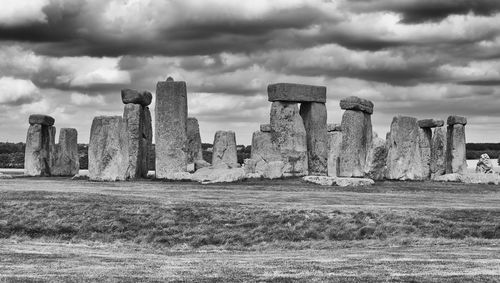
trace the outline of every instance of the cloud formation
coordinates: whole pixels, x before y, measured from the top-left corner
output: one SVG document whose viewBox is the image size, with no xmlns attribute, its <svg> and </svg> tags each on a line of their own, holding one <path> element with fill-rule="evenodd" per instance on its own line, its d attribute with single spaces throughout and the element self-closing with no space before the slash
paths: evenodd
<svg viewBox="0 0 500 283">
<path fill-rule="evenodd" d="M 185 80 L 188 86 L 190 114 L 199 118 L 204 142 L 211 142 L 215 130 L 226 128 L 237 131 L 239 142 L 249 144 L 252 132 L 259 124 L 268 122 L 270 106 L 266 96 L 266 85 L 276 82 L 293 82 L 328 86 L 328 122 L 339 122 L 342 115 L 337 103 L 344 96 L 355 95 L 375 101 L 374 126 L 382 137 L 389 127 L 393 115 L 406 114 L 424 118 L 444 118 L 448 114 L 465 115 L 483 126 L 470 124 L 467 131 L 469 140 L 481 141 L 486 117 L 491 117 L 492 124 L 500 126 L 499 102 L 500 68 L 500 2 L 493 0 L 256 0 L 249 1 L 199 0 L 174 0 L 164 1 L 142 0 L 17 0 L 8 2 L 0 13 L 0 120 L 23 130 L 0 127 L 9 139 L 24 140 L 26 115 L 32 112 L 45 112 L 56 117 L 58 126 L 76 126 L 80 132 L 80 142 L 87 142 L 92 117 L 98 115 L 117 115 L 121 114 L 120 88 L 134 88 L 154 92 L 156 82 L 171 76 L 178 80 Z M 494 133 L 488 140 L 500 139 L 500 134 Z"/>
</svg>

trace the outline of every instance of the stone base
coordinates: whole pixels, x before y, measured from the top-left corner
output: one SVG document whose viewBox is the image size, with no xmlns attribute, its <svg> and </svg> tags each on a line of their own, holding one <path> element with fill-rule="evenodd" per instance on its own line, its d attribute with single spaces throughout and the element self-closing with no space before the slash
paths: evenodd
<svg viewBox="0 0 500 283">
<path fill-rule="evenodd" d="M 304 181 L 317 184 L 324 186 L 335 186 L 346 187 L 350 186 L 354 187 L 359 186 L 369 186 L 374 184 L 374 181 L 372 179 L 364 178 L 341 178 L 337 177 L 319 176 L 306 176 L 302 178 Z"/>
</svg>

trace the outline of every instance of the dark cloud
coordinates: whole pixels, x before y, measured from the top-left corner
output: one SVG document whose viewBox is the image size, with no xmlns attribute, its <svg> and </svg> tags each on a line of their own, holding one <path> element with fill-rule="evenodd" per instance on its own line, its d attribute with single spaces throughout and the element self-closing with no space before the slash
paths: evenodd
<svg viewBox="0 0 500 283">
<path fill-rule="evenodd" d="M 479 86 L 500 86 L 500 79 L 494 79 L 492 80 L 477 80 L 463 81 L 458 84 L 464 85 Z"/>
<path fill-rule="evenodd" d="M 451 15 L 462 15 L 472 13 L 477 15 L 488 16 L 500 12 L 500 1 L 496 0 L 357 0 L 348 2 L 355 10 L 362 11 L 391 11 L 402 14 L 402 23 L 413 24 L 427 22 L 437 22 L 442 20 Z"/>
</svg>

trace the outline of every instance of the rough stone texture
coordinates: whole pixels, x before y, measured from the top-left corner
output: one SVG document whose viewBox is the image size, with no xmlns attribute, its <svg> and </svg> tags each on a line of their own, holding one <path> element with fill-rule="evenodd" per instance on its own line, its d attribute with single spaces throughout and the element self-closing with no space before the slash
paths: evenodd
<svg viewBox="0 0 500 283">
<path fill-rule="evenodd" d="M 127 179 L 127 170 L 129 165 L 128 142 L 126 124 L 121 116 L 99 116 L 94 118 L 91 128 L 88 157 L 89 159 L 89 176 L 90 180 L 101 181 L 115 181 Z"/>
<path fill-rule="evenodd" d="M 0 173 L 0 179 L 13 179 L 13 177 L 11 175 L 7 174 Z"/>
<path fill-rule="evenodd" d="M 53 126 L 55 122 L 55 119 L 52 117 L 47 115 L 39 114 L 33 114 L 29 116 L 29 124 L 31 125 L 35 125 L 37 124 L 47 126 Z"/>
<path fill-rule="evenodd" d="M 171 79 L 164 82 L 158 82 L 156 94 L 155 123 L 156 157 L 156 178 L 168 178 L 170 174 L 177 172 L 185 172 L 187 168 L 187 95 L 185 82 L 175 82 Z"/>
<path fill-rule="evenodd" d="M 306 182 L 317 184 L 323 186 L 333 186 L 335 183 L 336 178 L 335 177 L 325 176 L 304 176 L 303 179 Z"/>
<path fill-rule="evenodd" d="M 419 128 L 419 142 L 420 152 L 422 163 L 422 172 L 425 179 L 429 179 L 431 176 L 431 171 L 430 167 L 431 159 L 431 155 L 432 133 L 432 129 L 427 127 L 423 128 Z"/>
<path fill-rule="evenodd" d="M 59 143 L 55 147 L 55 154 L 54 165 L 51 169 L 51 175 L 56 176 L 73 176 L 78 174 L 80 165 L 79 162 L 78 146 L 77 137 L 77 130 L 73 128 L 61 128 L 59 135 Z"/>
<path fill-rule="evenodd" d="M 237 154 L 235 133 L 232 131 L 217 131 L 214 138 L 212 160 L 212 166 L 216 166 L 220 164 L 232 165 L 237 164 Z"/>
<path fill-rule="evenodd" d="M 284 172 L 284 177 L 293 176 L 305 176 L 308 172 L 307 143 L 306 132 L 303 121 L 299 113 L 298 103 L 289 102 L 279 102 L 277 101 L 272 103 L 270 117 L 272 131 L 271 132 L 271 141 L 280 154 L 281 158 L 285 165 Z"/>
<path fill-rule="evenodd" d="M 268 163 L 267 163 L 265 168 L 263 172 L 262 173 L 262 177 L 268 179 L 277 179 L 281 178 L 285 176 L 285 171 L 287 168 L 287 164 L 282 161 L 272 161 Z"/>
<path fill-rule="evenodd" d="M 328 143 L 327 120 L 327 110 L 324 103 L 319 103 L 314 102 L 310 103 L 302 103 L 300 107 L 300 114 L 303 120 L 306 132 L 308 159 L 308 165 L 309 175 L 327 175 L 328 171 Z"/>
<path fill-rule="evenodd" d="M 305 85 L 301 84 L 285 83 L 278 83 L 274 84 L 268 85 L 268 100 L 271 102 L 279 101 L 286 102 L 313 102 L 326 103 L 326 87 L 322 86 Z"/>
<path fill-rule="evenodd" d="M 152 95 L 150 92 L 146 91 L 140 92 L 136 90 L 130 89 L 123 89 L 122 91 L 121 89 L 121 94 L 122 102 L 125 104 L 139 104 L 145 107 L 151 104 L 152 99 Z"/>
<path fill-rule="evenodd" d="M 242 168 L 244 169 L 246 174 L 251 174 L 256 172 L 256 170 L 257 160 L 249 158 L 245 159 L 244 158 L 244 163 Z"/>
<path fill-rule="evenodd" d="M 202 159 L 198 159 L 200 160 L 195 160 L 194 163 L 194 170 L 196 171 L 202 168 L 209 167 L 212 165 L 208 162 Z"/>
<path fill-rule="evenodd" d="M 340 157 L 340 161 L 339 176 L 346 177 L 362 177 L 365 175 L 366 163 L 368 155 L 368 152 L 372 145 L 372 132 L 371 115 L 361 111 L 350 110 L 346 110 L 343 115 L 342 120 L 342 130 L 343 136 Z"/>
<path fill-rule="evenodd" d="M 129 162 L 129 166 L 127 170 L 127 178 L 131 179 L 142 178 L 147 178 L 149 159 L 149 152 L 152 145 L 152 133 L 151 116 L 148 108 L 138 104 L 126 104 L 124 108 L 123 120 L 127 131 Z"/>
<path fill-rule="evenodd" d="M 340 101 L 340 105 L 341 109 L 346 110 L 355 110 L 364 112 L 370 114 L 372 114 L 374 105 L 371 101 L 354 96 L 350 96 L 350 97 L 345 98 Z"/>
<path fill-rule="evenodd" d="M 372 146 L 368 153 L 367 162 L 366 176 L 374 180 L 384 180 L 386 173 L 386 165 L 388 150 L 387 151 L 386 141 L 380 138 L 374 134 Z"/>
<path fill-rule="evenodd" d="M 302 179 L 307 182 L 313 183 L 324 186 L 335 186 L 346 187 L 350 186 L 354 187 L 359 186 L 369 186 L 374 184 L 373 180 L 366 178 L 342 178 L 326 176 L 306 176 Z"/>
<path fill-rule="evenodd" d="M 430 166 L 431 172 L 431 178 L 434 178 L 436 176 L 442 175 L 446 173 L 446 144 L 447 146 L 446 132 L 443 127 L 439 127 L 434 129 L 433 136 L 432 135 L 431 154 Z"/>
<path fill-rule="evenodd" d="M 342 143 L 342 132 L 338 131 L 333 131 L 335 132 L 329 132 L 328 135 L 328 142 L 329 140 L 328 149 L 328 176 L 335 177 L 337 177 L 339 173 L 339 167 L 340 159 L 339 159 Z"/>
<path fill-rule="evenodd" d="M 478 173 L 494 173 L 493 166 L 493 165 L 490 158 L 488 154 L 485 153 L 481 155 L 476 165 L 475 172 Z"/>
<path fill-rule="evenodd" d="M 461 174 L 455 173 L 450 174 L 438 175 L 437 175 L 432 178 L 433 181 L 446 182 L 461 182 L 462 180 L 462 178 Z"/>
<path fill-rule="evenodd" d="M 234 168 L 230 169 L 226 168 L 217 168 L 207 167 L 197 170 L 192 176 L 192 180 L 199 182 L 203 184 L 220 183 L 234 182 L 242 180 L 246 177 L 245 170 L 242 168 Z"/>
<path fill-rule="evenodd" d="M 462 174 L 466 172 L 467 167 L 466 158 L 466 147 L 465 126 L 462 124 L 456 124 L 447 126 L 447 137 L 446 160 L 446 174 L 457 173 Z"/>
<path fill-rule="evenodd" d="M 268 162 L 275 161 L 280 161 L 281 157 L 280 153 L 275 145 L 271 142 L 271 133 L 258 131 L 253 133 L 252 139 L 251 154 L 251 159 L 256 161 L 254 172 L 258 172 L 262 173 L 267 170 L 267 166 Z"/>
<path fill-rule="evenodd" d="M 447 119 L 447 125 L 453 125 L 458 124 L 465 125 L 467 124 L 467 120 L 466 117 L 458 116 L 456 116 L 452 115 L 454 116 L 449 116 Z"/>
<path fill-rule="evenodd" d="M 344 187 L 349 187 L 366 186 L 370 186 L 374 184 L 375 183 L 372 179 L 366 178 L 336 178 L 335 183 L 337 186 Z"/>
<path fill-rule="evenodd" d="M 55 139 L 56 128 L 52 126 L 48 126 L 40 124 L 33 124 L 28 128 L 25 152 L 24 175 L 31 176 L 51 176 L 51 169 L 54 163 Z"/>
<path fill-rule="evenodd" d="M 271 132 L 271 125 L 269 124 L 261 124 L 260 127 L 260 131 L 263 132 Z"/>
<path fill-rule="evenodd" d="M 419 139 L 419 129 L 416 118 L 401 116 L 393 117 L 388 143 L 387 172 L 387 179 L 398 180 L 419 180 L 424 179 L 422 160 L 420 152 Z"/>
<path fill-rule="evenodd" d="M 187 159 L 188 159 L 187 163 L 192 163 L 197 160 L 203 159 L 202 149 L 202 145 L 200 133 L 198 119 L 190 117 L 187 120 L 187 146 L 188 154 Z"/>
<path fill-rule="evenodd" d="M 444 125 L 444 121 L 443 120 L 429 119 L 421 119 L 423 120 L 418 120 L 418 126 L 421 128 L 430 128 L 441 127 Z"/>
<path fill-rule="evenodd" d="M 192 181 L 193 175 L 188 172 L 176 172 L 171 174 L 170 173 L 168 180 L 173 181 Z"/>
<path fill-rule="evenodd" d="M 328 124 L 327 125 L 327 131 L 329 132 L 342 131 L 342 129 L 341 124 L 330 123 Z"/>
</svg>

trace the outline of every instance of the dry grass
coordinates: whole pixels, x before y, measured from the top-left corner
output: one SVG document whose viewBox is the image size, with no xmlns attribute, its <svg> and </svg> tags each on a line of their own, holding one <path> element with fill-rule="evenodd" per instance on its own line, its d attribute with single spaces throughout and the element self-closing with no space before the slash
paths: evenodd
<svg viewBox="0 0 500 283">
<path fill-rule="evenodd" d="M 203 186 L 189 183 L 141 182 L 113 183 L 72 182 L 66 179 L 46 179 L 25 178 L 0 181 L 0 271 L 0 280 L 24 282 L 28 280 L 67 281 L 150 281 L 179 280 L 212 282 L 219 281 L 261 281 L 278 282 L 301 281 L 418 281 L 455 282 L 459 281 L 492 282 L 500 279 L 500 187 L 491 185 L 471 185 L 443 183 L 390 182 L 379 183 L 372 187 L 350 188 L 326 188 L 302 183 L 298 180 L 241 182 L 237 184 Z"/>
</svg>

